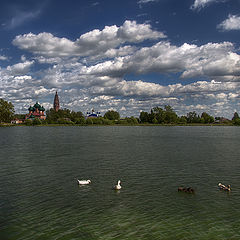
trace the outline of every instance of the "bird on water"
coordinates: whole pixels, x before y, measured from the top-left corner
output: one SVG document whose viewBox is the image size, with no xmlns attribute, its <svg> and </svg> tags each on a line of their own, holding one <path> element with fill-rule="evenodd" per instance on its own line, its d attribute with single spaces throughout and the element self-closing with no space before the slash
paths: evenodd
<svg viewBox="0 0 240 240">
<path fill-rule="evenodd" d="M 121 181 L 119 179 L 117 185 L 114 186 L 115 191 L 116 190 L 120 190 L 122 188 L 121 185 Z"/>
<path fill-rule="evenodd" d="M 91 183 L 91 180 L 79 180 L 77 179 L 79 185 L 86 185 Z"/>
</svg>

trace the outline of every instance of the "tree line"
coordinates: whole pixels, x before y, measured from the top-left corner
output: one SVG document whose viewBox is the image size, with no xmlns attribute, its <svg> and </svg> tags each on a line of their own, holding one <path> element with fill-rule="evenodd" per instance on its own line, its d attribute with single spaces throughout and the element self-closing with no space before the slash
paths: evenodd
<svg viewBox="0 0 240 240">
<path fill-rule="evenodd" d="M 116 111 L 110 110 L 105 113 L 103 117 L 91 118 L 86 118 L 83 114 L 82 112 L 77 112 L 71 111 L 68 109 L 61 109 L 57 112 L 53 109 L 51 109 L 46 111 L 46 119 L 43 123 L 52 124 L 68 124 L 72 125 L 76 124 L 85 125 L 93 125 L 93 124 L 98 125 L 102 125 L 123 124 L 138 124 L 138 122 L 137 118 L 131 117 L 127 117 L 123 119 L 120 119 L 120 114 Z"/>
<path fill-rule="evenodd" d="M 223 123 L 236 125 L 240 125 L 240 118 L 237 112 L 234 113 L 232 120 L 227 119 L 222 117 L 214 117 L 209 114 L 204 112 L 200 115 L 193 111 L 186 114 L 186 116 L 178 116 L 177 114 L 170 105 L 165 105 L 163 108 L 159 107 L 155 107 L 150 110 L 150 112 L 146 112 L 142 111 L 138 117 L 133 116 L 129 117 L 121 118 L 120 115 L 117 111 L 110 110 L 105 113 L 103 117 L 93 118 L 86 118 L 81 111 L 76 112 L 68 109 L 60 109 L 56 112 L 53 108 L 46 111 L 46 120 L 41 120 L 37 118 L 33 120 L 25 120 L 23 124 L 28 125 L 54 124 L 83 125 L 94 125 L 92 124 L 100 125 L 123 124 L 129 125 L 146 124 L 204 124 Z M 0 99 L 0 123 L 10 123 L 14 119 L 24 119 L 25 115 L 23 114 L 15 114 L 14 105 L 10 102 Z"/>
<path fill-rule="evenodd" d="M 187 113 L 187 114 L 188 115 L 179 117 L 170 105 L 165 105 L 164 108 L 157 107 L 151 108 L 150 113 L 146 112 L 141 112 L 140 115 L 139 119 L 141 123 L 163 124 L 185 124 L 189 123 L 190 124 L 194 123 L 205 124 L 214 123 L 215 121 L 214 117 L 205 112 L 203 112 L 200 117 L 195 111 Z"/>
</svg>

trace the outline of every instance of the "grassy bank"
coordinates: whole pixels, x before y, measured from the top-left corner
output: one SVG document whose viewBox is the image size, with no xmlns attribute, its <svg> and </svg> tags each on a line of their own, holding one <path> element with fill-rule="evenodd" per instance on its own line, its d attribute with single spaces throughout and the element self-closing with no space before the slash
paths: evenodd
<svg viewBox="0 0 240 240">
<path fill-rule="evenodd" d="M 77 126 L 81 127 L 83 126 L 87 127 L 96 126 L 169 126 L 167 127 L 174 126 L 237 126 L 233 124 L 232 123 L 224 124 L 218 124 L 220 123 L 213 124 L 215 123 L 209 124 L 192 123 L 186 124 L 152 124 L 148 123 L 140 124 L 142 123 L 136 124 L 119 123 L 117 124 L 42 124 L 34 125 L 18 124 L 2 123 L 4 124 L 0 124 L 0 127 L 16 127 L 27 126 L 32 127 L 34 126 L 39 127 L 44 126 L 51 127 L 66 126 L 70 127 L 73 126 Z"/>
</svg>

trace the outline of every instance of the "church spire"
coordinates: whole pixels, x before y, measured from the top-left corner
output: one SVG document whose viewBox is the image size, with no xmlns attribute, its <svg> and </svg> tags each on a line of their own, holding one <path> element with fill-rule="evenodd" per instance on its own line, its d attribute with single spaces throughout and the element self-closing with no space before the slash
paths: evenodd
<svg viewBox="0 0 240 240">
<path fill-rule="evenodd" d="M 59 109 L 60 108 L 59 99 L 57 92 L 57 90 L 54 98 L 54 102 L 53 106 L 55 111 L 57 112 Z"/>
</svg>

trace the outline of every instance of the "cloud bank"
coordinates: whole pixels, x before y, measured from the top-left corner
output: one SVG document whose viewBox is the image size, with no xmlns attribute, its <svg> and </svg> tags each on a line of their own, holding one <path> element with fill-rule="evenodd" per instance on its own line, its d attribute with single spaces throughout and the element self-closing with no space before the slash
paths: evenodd
<svg viewBox="0 0 240 240">
<path fill-rule="evenodd" d="M 185 114 L 189 111 L 209 111 L 212 115 L 231 116 L 240 96 L 240 56 L 231 42 L 209 43 L 200 46 L 193 44 L 185 43 L 179 46 L 173 44 L 166 39 L 166 35 L 162 32 L 156 31 L 148 24 L 139 24 L 135 21 L 125 21 L 122 26 L 105 26 L 102 30 L 96 29 L 82 35 L 74 41 L 45 32 L 36 34 L 30 33 L 16 36 L 13 41 L 14 45 L 23 51 L 24 55 L 26 51 L 30 57 L 22 56 L 20 62 L 0 69 L 0 96 L 13 102 L 17 111 L 24 112 L 32 102 L 40 99 L 45 108 L 52 107 L 51 99 L 53 100 L 54 92 L 58 90 L 62 107 L 84 112 L 89 111 L 92 107 L 102 112 L 112 109 L 119 111 L 122 116 L 139 116 L 140 111 L 149 111 L 151 107 L 169 104 L 180 114 Z M 156 73 L 156 81 L 152 82 L 147 78 L 148 74 Z M 172 84 L 164 84 L 164 78 L 175 79 Z"/>
<path fill-rule="evenodd" d="M 49 56 L 54 57 L 62 57 L 66 56 L 70 57 L 75 56 L 81 56 L 98 55 L 107 54 L 108 50 L 113 50 L 118 51 L 114 48 L 116 48 L 123 44 L 128 43 L 137 43 L 142 42 L 146 40 L 155 40 L 161 38 L 166 38 L 164 33 L 152 30 L 150 24 L 138 24 L 134 21 L 130 21 L 126 20 L 122 26 L 118 27 L 115 25 L 111 26 L 107 26 L 102 30 L 96 29 L 82 35 L 74 42 L 68 39 L 56 37 L 49 33 L 44 32 L 44 33 L 35 34 L 31 33 L 17 36 L 13 41 L 13 44 L 23 50 L 26 50 L 33 53 L 37 55 Z"/>
</svg>

